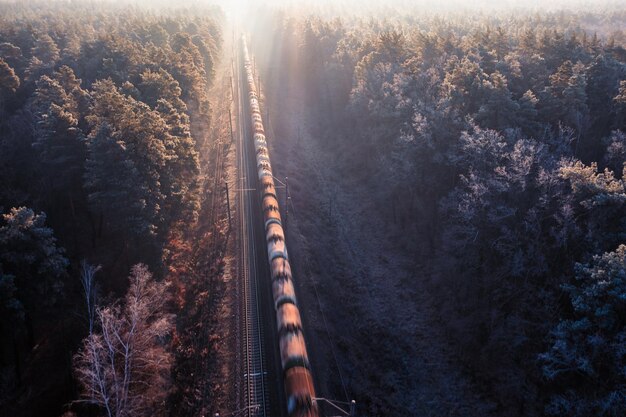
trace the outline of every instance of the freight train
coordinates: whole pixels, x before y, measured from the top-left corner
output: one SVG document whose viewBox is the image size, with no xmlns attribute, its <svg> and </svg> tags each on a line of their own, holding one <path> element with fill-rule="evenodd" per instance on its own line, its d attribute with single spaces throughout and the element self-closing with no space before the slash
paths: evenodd
<svg viewBox="0 0 626 417">
<path fill-rule="evenodd" d="M 287 410 L 290 417 L 319 417 L 319 412 L 315 399 L 315 390 L 306 348 L 301 319 L 294 289 L 293 281 L 274 181 L 254 77 L 245 38 L 242 38 L 243 57 L 250 111 L 260 190 L 267 246 L 267 253 L 270 266 L 273 296 L 278 333 L 280 354 L 287 402 Z"/>
</svg>

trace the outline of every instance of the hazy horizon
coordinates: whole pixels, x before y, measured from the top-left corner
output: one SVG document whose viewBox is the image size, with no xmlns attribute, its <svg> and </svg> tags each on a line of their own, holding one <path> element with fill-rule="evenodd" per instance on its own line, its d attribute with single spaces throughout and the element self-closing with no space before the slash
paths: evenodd
<svg viewBox="0 0 626 417">
<path fill-rule="evenodd" d="M 289 9 L 294 8 L 308 8 L 314 10 L 328 7 L 335 9 L 358 6 L 360 11 L 367 10 L 376 10 L 401 7 L 410 12 L 421 8 L 429 11 L 466 11 L 497 10 L 528 10 L 535 11 L 612 9 L 626 6 L 626 0 L 530 0 L 523 2 L 512 0 L 478 0 L 470 2 L 463 0 L 443 0 L 439 1 L 427 0 L 344 0 L 340 1 L 332 0 L 269 0 L 258 2 L 247 0 L 180 0 L 175 3 L 165 0 L 52 0 L 48 1 L 34 0 L 0 0 L 0 4 L 14 4 L 18 5 L 33 4 L 62 3 L 75 4 L 79 3 L 92 4 L 104 3 L 108 4 L 131 5 L 172 8 L 216 5 L 221 7 L 225 10 L 239 9 L 248 7 L 269 6 Z"/>
</svg>

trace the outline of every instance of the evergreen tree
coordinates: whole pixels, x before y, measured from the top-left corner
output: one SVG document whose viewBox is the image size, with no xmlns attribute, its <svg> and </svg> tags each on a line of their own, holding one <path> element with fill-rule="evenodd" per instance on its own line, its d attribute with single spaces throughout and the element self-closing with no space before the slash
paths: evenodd
<svg viewBox="0 0 626 417">
<path fill-rule="evenodd" d="M 609 138 L 605 139 L 606 149 L 604 156 L 604 163 L 608 168 L 618 175 L 624 171 L 624 163 L 626 163 L 626 134 L 619 130 L 612 132 Z M 621 180 L 624 180 L 623 176 Z"/>
<path fill-rule="evenodd" d="M 572 316 L 562 320 L 552 332 L 552 348 L 540 356 L 545 376 L 557 390 L 552 397 L 546 409 L 547 414 L 557 416 L 585 417 L 590 415 L 599 416 L 616 416 L 626 414 L 626 351 L 624 347 L 626 340 L 626 262 L 626 245 L 620 245 L 615 251 L 594 257 L 590 263 L 576 265 L 576 282 L 563 287 L 569 296 L 573 311 Z"/>
<path fill-rule="evenodd" d="M 453 108 L 458 111 L 460 115 L 474 115 L 479 109 L 484 98 L 485 90 L 485 83 L 487 76 L 477 61 L 478 57 L 465 57 L 459 60 L 455 57 L 450 60 L 449 64 L 451 68 L 444 77 L 442 88 L 442 101 Z"/>
<path fill-rule="evenodd" d="M 595 161 L 588 166 L 577 160 L 569 161 L 563 160 L 559 169 L 559 176 L 569 183 L 575 204 L 574 209 L 580 223 L 586 230 L 584 242 L 588 245 L 587 250 L 592 253 L 597 253 L 615 246 L 626 239 L 626 216 L 624 209 L 626 202 L 626 196 L 623 180 L 615 178 L 614 173 L 607 169 L 599 171 Z"/>
<path fill-rule="evenodd" d="M 589 134 L 593 135 L 595 140 L 608 134 L 610 129 L 614 124 L 615 113 L 613 109 L 614 105 L 612 100 L 617 92 L 618 76 L 617 64 L 614 60 L 603 55 L 599 55 L 594 60 L 586 70 L 586 100 L 590 115 L 591 128 Z"/>
<path fill-rule="evenodd" d="M 15 93 L 20 84 L 19 77 L 15 73 L 13 69 L 6 62 L 1 56 L 0 59 L 0 93 L 2 98 L 6 99 L 10 93 Z"/>
<path fill-rule="evenodd" d="M 541 126 L 537 121 L 538 117 L 537 104 L 539 100 L 531 90 L 527 90 L 519 101 L 518 123 L 524 133 L 530 137 L 538 138 L 540 134 Z"/>
<path fill-rule="evenodd" d="M 167 100 L 178 112 L 182 112 L 186 111 L 186 105 L 181 99 L 182 91 L 177 81 L 164 69 L 160 68 L 158 72 L 153 72 L 149 70 L 144 71 L 141 75 L 141 81 L 138 85 L 141 95 L 142 100 L 151 107 L 156 108 L 158 100 Z"/>
<path fill-rule="evenodd" d="M 512 95 L 508 88 L 506 77 L 497 71 L 490 75 L 489 80 L 485 82 L 486 93 L 487 97 L 486 103 L 482 105 L 475 119 L 485 127 L 498 130 L 502 130 L 515 127 L 517 124 L 519 105 L 512 99 Z"/>
<path fill-rule="evenodd" d="M 104 214 L 108 224 L 115 232 L 130 232 L 140 236 L 156 232 L 156 218 L 158 214 L 157 208 L 148 204 L 151 200 L 150 191 L 141 181 L 139 170 L 130 155 L 122 134 L 110 127 L 107 122 L 101 122 L 90 135 L 88 141 L 88 157 L 86 162 L 85 187 L 88 191 L 88 197 L 96 212 Z"/>
<path fill-rule="evenodd" d="M 15 276 L 15 284 L 18 289 L 18 298 L 30 308 L 36 307 L 36 303 L 53 304 L 60 295 L 60 291 L 63 286 L 62 279 L 65 275 L 68 262 L 64 255 L 64 250 L 57 246 L 53 230 L 45 225 L 46 217 L 45 213 L 35 214 L 33 210 L 25 207 L 11 209 L 10 213 L 2 215 L 5 223 L 0 229 L 0 264 L 3 272 Z"/>
<path fill-rule="evenodd" d="M 53 103 L 47 112 L 38 116 L 37 136 L 33 146 L 39 153 L 46 170 L 46 178 L 52 185 L 48 192 L 57 192 L 67 190 L 77 192 L 82 188 L 82 178 L 86 153 L 85 138 L 82 132 L 78 127 L 78 120 L 68 111 Z"/>
<path fill-rule="evenodd" d="M 36 134 L 33 146 L 38 152 L 44 168 L 44 176 L 45 190 L 50 194 L 48 199 L 55 200 L 57 193 L 67 193 L 73 217 L 77 216 L 75 210 L 76 199 L 83 197 L 82 180 L 86 155 L 86 142 L 84 133 L 80 126 L 80 121 L 84 119 L 84 113 L 89 103 L 88 94 L 80 88 L 80 80 L 75 77 L 73 72 L 68 66 L 62 66 L 59 71 L 54 73 L 52 78 L 44 75 L 36 83 L 37 87 L 31 105 L 37 125 L 35 130 Z"/>
<path fill-rule="evenodd" d="M 2 57 L 0 57 L 0 114 L 3 114 L 5 108 L 19 87 L 20 83 L 19 77 L 15 74 L 14 70 L 6 63 Z"/>
<path fill-rule="evenodd" d="M 41 61 L 43 67 L 48 68 L 52 68 L 60 58 L 60 51 L 56 43 L 48 33 L 42 33 L 37 38 L 31 52 L 32 56 Z"/>
<path fill-rule="evenodd" d="M 589 125 L 589 110 L 587 106 L 587 93 L 586 95 L 587 79 L 585 73 L 585 66 L 580 62 L 572 67 L 572 73 L 565 87 L 562 91 L 562 101 L 564 108 L 564 122 L 573 127 L 578 131 L 580 135 L 584 135 Z"/>
</svg>

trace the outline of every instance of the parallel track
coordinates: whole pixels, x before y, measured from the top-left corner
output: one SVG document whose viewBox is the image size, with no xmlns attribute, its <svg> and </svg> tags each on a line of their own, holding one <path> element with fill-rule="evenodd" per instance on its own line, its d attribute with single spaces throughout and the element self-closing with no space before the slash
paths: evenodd
<svg viewBox="0 0 626 417">
<path fill-rule="evenodd" d="M 263 328 L 261 316 L 257 261 L 257 253 L 253 211 L 255 207 L 255 200 L 256 194 L 252 192 L 256 185 L 256 173 L 250 173 L 249 164 L 248 144 L 246 140 L 249 134 L 245 106 L 245 92 L 241 85 L 241 66 L 238 53 L 236 67 L 238 73 L 235 77 L 238 101 L 238 169 L 240 179 L 238 197 L 240 236 L 240 251 L 241 313 L 243 336 L 242 345 L 243 355 L 243 384 L 242 388 L 243 400 L 242 408 L 248 417 L 258 417 L 267 416 L 269 411 L 269 391 L 268 387 Z"/>
</svg>

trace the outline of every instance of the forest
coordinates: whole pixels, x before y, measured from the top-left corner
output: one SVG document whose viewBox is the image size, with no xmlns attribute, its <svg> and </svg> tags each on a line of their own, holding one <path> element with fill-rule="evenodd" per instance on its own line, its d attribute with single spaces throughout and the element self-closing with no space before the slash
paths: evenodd
<svg viewBox="0 0 626 417">
<path fill-rule="evenodd" d="M 264 10 L 254 33 L 270 33 L 272 47 L 255 46 L 266 53 L 268 72 L 278 71 L 277 79 L 296 78 L 310 128 L 331 178 L 360 198 L 349 205 L 364 205 L 367 219 L 378 213 L 386 234 L 371 235 L 370 239 L 396 240 L 394 248 L 422 268 L 413 281 L 403 281 L 406 291 L 427 292 L 433 302 L 437 319 L 462 366 L 493 407 L 482 415 L 619 416 L 626 412 L 625 370 L 626 304 L 625 188 L 626 136 L 626 15 L 622 7 L 609 10 L 475 14 L 408 13 L 394 9 L 381 17 L 287 14 Z M 370 397 L 368 415 L 416 415 L 405 401 L 410 390 L 398 380 L 384 388 L 360 379 L 351 384 L 354 393 Z M 382 350 L 402 356 L 393 328 L 383 331 L 390 343 Z M 427 415 L 468 415 L 447 413 L 437 404 Z M 370 343 L 357 333 L 345 343 Z M 343 289 L 336 302 L 350 297 L 350 290 Z M 325 213 L 337 192 L 330 191 Z M 366 354 L 352 361 L 368 361 Z M 396 379 L 408 372 L 397 370 Z M 343 373 L 355 372 L 345 365 Z M 380 376 L 382 368 L 370 372 Z"/>
<path fill-rule="evenodd" d="M 176 375 L 186 365 L 177 330 L 185 324 L 175 317 L 179 307 L 172 302 L 178 284 L 171 276 L 176 243 L 198 221 L 206 172 L 201 167 L 202 151 L 208 144 L 211 121 L 210 92 L 222 46 L 219 8 L 181 9 L 170 13 L 131 6 L 96 3 L 29 2 L 22 5 L 0 3 L 0 237 L 0 415 L 62 415 L 68 405 L 89 415 L 100 408 L 109 416 L 165 415 L 185 402 L 185 386 Z M 115 361 L 134 365 L 118 368 Z"/>
<path fill-rule="evenodd" d="M 539 0 L 525 8 L 504 0 L 501 7 L 471 9 L 458 0 L 445 9 L 406 1 L 373 2 L 283 2 L 276 0 L 239 10 L 258 72 L 259 96 L 276 176 L 289 177 L 290 218 L 286 232 L 314 370 L 319 395 L 357 401 L 359 416 L 624 416 L 626 411 L 626 11 L 623 3 L 542 9 Z M 0 2 L 0 416 L 198 416 L 233 413 L 235 357 L 228 340 L 234 336 L 226 282 L 231 203 L 223 201 L 224 161 L 232 135 L 233 70 L 230 57 L 233 4 L 189 1 L 186 7 L 140 5 L 134 1 Z"/>
</svg>

